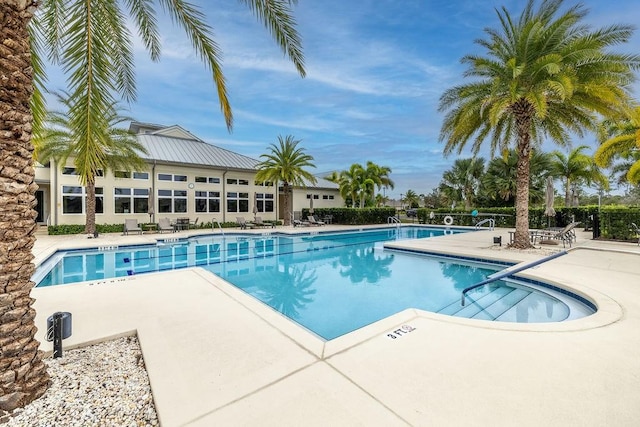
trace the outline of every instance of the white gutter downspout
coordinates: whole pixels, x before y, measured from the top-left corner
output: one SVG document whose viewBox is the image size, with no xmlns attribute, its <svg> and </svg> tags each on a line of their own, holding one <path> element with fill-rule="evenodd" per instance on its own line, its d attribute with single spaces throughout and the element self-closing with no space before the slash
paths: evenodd
<svg viewBox="0 0 640 427">
<path fill-rule="evenodd" d="M 222 179 L 222 187 L 221 208 L 223 217 L 222 218 L 222 223 L 226 222 L 226 178 L 225 178 L 228 171 L 228 169 L 226 169 L 223 174 Z"/>
</svg>

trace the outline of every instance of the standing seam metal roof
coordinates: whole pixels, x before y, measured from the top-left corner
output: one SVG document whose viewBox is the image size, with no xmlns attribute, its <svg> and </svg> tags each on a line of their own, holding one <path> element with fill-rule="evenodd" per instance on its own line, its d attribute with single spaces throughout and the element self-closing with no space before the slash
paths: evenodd
<svg viewBox="0 0 640 427">
<path fill-rule="evenodd" d="M 259 161 L 210 144 L 205 142 L 194 140 L 184 139 L 154 134 L 137 134 L 137 139 L 146 149 L 148 153 L 140 155 L 144 160 L 207 166 L 213 167 L 237 169 L 252 170 L 256 170 Z"/>
</svg>

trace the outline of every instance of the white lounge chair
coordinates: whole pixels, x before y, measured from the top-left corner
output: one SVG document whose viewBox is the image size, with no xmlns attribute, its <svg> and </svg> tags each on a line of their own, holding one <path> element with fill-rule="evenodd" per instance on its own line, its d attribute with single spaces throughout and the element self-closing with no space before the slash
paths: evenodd
<svg viewBox="0 0 640 427">
<path fill-rule="evenodd" d="M 574 229 L 580 222 L 572 222 L 562 229 L 560 230 L 536 230 L 532 235 L 532 239 L 535 243 L 536 239 L 539 243 L 543 241 L 548 240 L 562 241 L 564 248 L 567 242 L 571 248 L 572 242 L 576 240 L 576 237 Z"/>
<path fill-rule="evenodd" d="M 124 233 L 126 236 L 130 232 L 138 232 L 138 234 L 142 234 L 142 230 L 138 224 L 138 221 L 135 219 L 125 219 L 124 229 Z"/>
<path fill-rule="evenodd" d="M 321 226 L 325 225 L 325 222 L 316 220 L 314 216 L 313 215 L 309 215 L 307 218 L 309 222 L 309 224 L 317 226 Z"/>
<path fill-rule="evenodd" d="M 174 232 L 175 230 L 174 226 L 171 223 L 169 218 L 160 218 L 158 224 L 158 230 L 161 234 L 164 231 L 169 231 Z"/>
</svg>

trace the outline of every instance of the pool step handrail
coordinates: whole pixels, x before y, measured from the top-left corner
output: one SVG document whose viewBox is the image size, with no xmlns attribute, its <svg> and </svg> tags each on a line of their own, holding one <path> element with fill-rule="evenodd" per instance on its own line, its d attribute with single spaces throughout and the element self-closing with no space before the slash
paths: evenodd
<svg viewBox="0 0 640 427">
<path fill-rule="evenodd" d="M 492 218 L 488 218 L 478 222 L 475 226 L 475 230 L 479 229 L 481 225 L 488 223 L 489 224 L 489 228 L 490 230 L 494 230 L 495 226 L 495 220 Z"/>
<path fill-rule="evenodd" d="M 389 216 L 387 219 L 388 224 L 401 224 L 401 223 L 400 219 L 396 216 Z"/>
<path fill-rule="evenodd" d="M 567 254 L 567 251 L 563 250 L 542 258 L 526 263 L 522 263 L 512 266 L 490 275 L 484 280 L 478 283 L 464 289 L 461 294 L 461 306 L 465 307 L 465 295 L 470 291 L 479 287 L 481 287 L 493 282 L 513 275 L 524 270 L 534 267 L 551 260 Z"/>
</svg>

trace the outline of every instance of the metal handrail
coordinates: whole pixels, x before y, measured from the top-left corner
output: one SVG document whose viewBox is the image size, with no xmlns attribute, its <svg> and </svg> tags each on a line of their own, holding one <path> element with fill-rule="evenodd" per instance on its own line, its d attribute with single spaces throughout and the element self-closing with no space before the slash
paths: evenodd
<svg viewBox="0 0 640 427">
<path fill-rule="evenodd" d="M 482 225 L 486 223 L 490 224 L 489 225 L 489 229 L 492 230 L 494 229 L 495 225 L 495 220 L 492 218 L 488 218 L 478 222 L 475 226 L 476 230 L 477 229 Z"/>
<path fill-rule="evenodd" d="M 476 288 L 484 286 L 490 283 L 506 277 L 514 275 L 514 274 L 549 261 L 563 255 L 567 254 L 567 251 L 561 251 L 540 259 L 523 264 L 518 264 L 514 266 L 510 267 L 488 276 L 486 279 L 476 284 L 466 288 L 462 291 L 461 298 L 461 305 L 465 307 L 465 294 Z"/>
<path fill-rule="evenodd" d="M 393 223 L 397 224 L 401 224 L 401 222 L 398 217 L 394 216 L 389 216 L 387 219 L 388 224 L 392 224 Z"/>
</svg>

